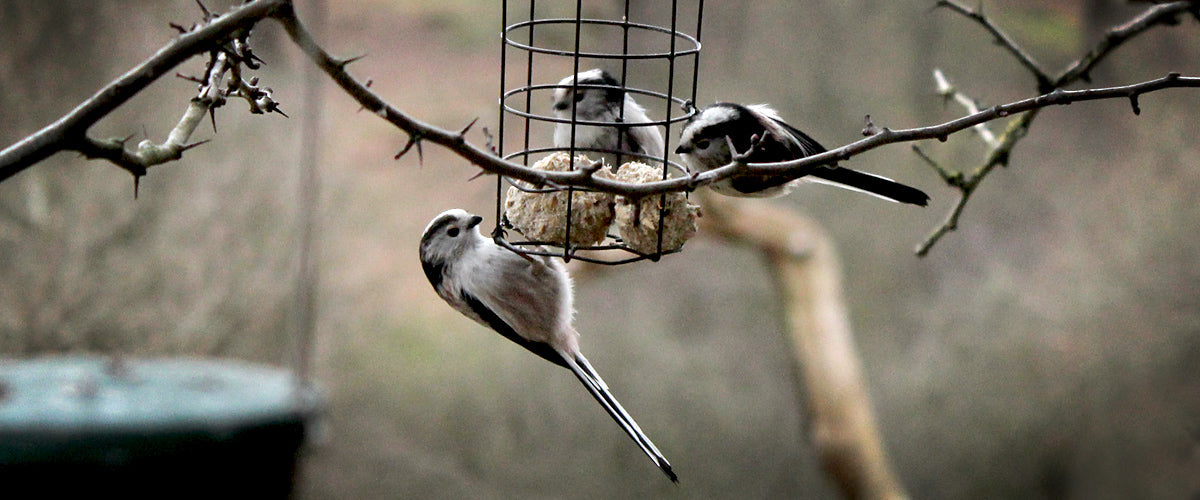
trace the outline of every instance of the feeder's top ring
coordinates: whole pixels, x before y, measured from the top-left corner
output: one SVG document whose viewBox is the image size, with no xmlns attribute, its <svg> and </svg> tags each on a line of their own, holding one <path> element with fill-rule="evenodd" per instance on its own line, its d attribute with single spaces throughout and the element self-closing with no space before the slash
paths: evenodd
<svg viewBox="0 0 1200 500">
<path fill-rule="evenodd" d="M 516 23 L 506 27 L 504 40 L 507 45 L 532 52 L 554 55 L 583 57 L 603 59 L 652 59 L 669 58 L 698 53 L 700 49 L 700 42 L 693 36 L 680 32 L 653 25 L 623 21 L 595 19 L 551 18 L 525 21 Z M 625 53 L 590 52 L 576 52 L 572 50 L 557 49 L 544 47 L 539 47 L 514 41 L 508 34 L 522 28 L 529 29 L 536 25 L 545 24 L 564 24 L 575 25 L 577 22 L 581 24 L 588 24 L 624 27 L 656 32 L 670 35 L 689 43 L 690 47 L 679 49 L 672 52 Z"/>
</svg>

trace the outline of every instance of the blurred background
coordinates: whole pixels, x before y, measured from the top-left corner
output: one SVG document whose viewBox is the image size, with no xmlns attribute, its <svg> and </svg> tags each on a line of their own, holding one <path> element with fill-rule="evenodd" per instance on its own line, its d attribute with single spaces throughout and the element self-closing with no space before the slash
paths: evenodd
<svg viewBox="0 0 1200 500">
<path fill-rule="evenodd" d="M 495 181 L 435 145 L 393 161 L 406 138 L 325 82 L 320 100 L 304 102 L 304 78 L 314 70 L 273 22 L 256 29 L 252 46 L 268 65 L 259 73 L 290 117 L 251 115 L 233 100 L 192 138 L 213 140 L 145 176 L 135 200 L 131 176 L 111 165 L 63 153 L 0 184 L 0 352 L 23 357 L 79 352 L 225 356 L 293 367 L 302 204 L 298 200 L 304 122 L 318 119 L 321 187 L 317 218 L 315 379 L 327 392 L 329 411 L 303 459 L 300 498 L 543 497 L 836 497 L 806 438 L 780 307 L 758 254 L 699 237 L 661 262 L 577 271 L 577 322 L 585 351 L 617 395 L 675 466 L 683 484 L 666 482 L 568 374 L 454 312 L 433 293 L 417 264 L 417 240 L 430 217 L 452 206 L 493 217 Z M 1197 140 L 1200 93 L 1171 89 L 1142 97 L 1139 117 L 1121 100 L 1082 103 L 1045 110 L 1014 154 L 1011 166 L 989 177 L 968 206 L 959 228 L 920 260 L 912 250 L 942 219 L 957 197 L 905 144 L 876 149 L 848 164 L 923 188 L 934 200 L 923 210 L 819 186 L 805 186 L 777 202 L 813 216 L 829 230 L 841 252 L 847 301 L 882 433 L 895 470 L 914 498 L 1196 498 L 1200 493 L 1200 153 Z M 932 69 L 941 68 L 959 89 L 988 106 L 1031 96 L 1036 82 L 978 26 L 925 1 L 707 2 L 697 101 L 767 102 L 829 148 L 858 139 L 866 113 L 880 126 L 903 128 L 944 122 L 964 113 L 935 96 Z M 392 104 L 434 125 L 457 129 L 476 117 L 494 133 L 498 117 L 500 1 L 330 0 L 321 38 L 328 51 L 343 57 L 367 55 L 350 69 Z M 172 39 L 168 21 L 188 26 L 200 17 L 192 0 L 2 2 L 0 18 L 0 143 L 8 145 L 49 123 Z M 1106 28 L 1141 9 L 1116 0 L 1009 1 L 985 4 L 985 11 L 1053 73 L 1094 45 Z M 1118 50 L 1093 74 L 1095 86 L 1135 83 L 1173 72 L 1200 75 L 1200 36 L 1190 17 L 1174 28 L 1158 28 Z M 182 114 L 196 85 L 166 77 L 91 130 L 94 137 L 162 138 Z M 922 146 L 949 168 L 973 169 L 984 149 L 971 132 Z M 588 16 L 619 18 L 622 1 L 588 1 Z M 656 2 L 635 10 L 660 25 Z M 185 75 L 204 71 L 198 58 L 178 68 Z M 301 18 L 316 19 L 310 3 L 299 1 Z M 485 143 L 478 125 L 469 138 Z"/>
</svg>

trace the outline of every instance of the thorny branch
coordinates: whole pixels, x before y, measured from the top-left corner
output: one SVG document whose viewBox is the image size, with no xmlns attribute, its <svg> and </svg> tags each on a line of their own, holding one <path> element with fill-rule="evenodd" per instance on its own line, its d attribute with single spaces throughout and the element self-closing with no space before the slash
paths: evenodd
<svg viewBox="0 0 1200 500">
<path fill-rule="evenodd" d="M 175 26 L 182 34 L 156 53 L 102 89 L 52 124 L 0 151 L 0 182 L 5 180 L 56 153 L 64 151 L 77 151 L 89 157 L 106 159 L 133 174 L 136 179 L 145 174 L 148 167 L 178 158 L 190 146 L 184 143 L 197 123 L 197 107 L 215 105 L 213 101 L 196 103 L 204 100 L 203 93 L 192 101 L 180 122 L 165 142 L 159 146 L 145 140 L 133 152 L 125 150 L 124 145 L 128 139 L 95 140 L 87 136 L 88 129 L 160 77 L 191 57 L 216 50 L 239 59 L 236 63 L 243 64 L 254 59 L 250 51 L 238 49 L 253 26 L 288 0 L 257 0 L 240 6 L 221 16 L 214 16 L 205 9 L 204 22 L 189 29 Z M 260 94 L 255 100 L 265 102 Z"/>
<path fill-rule="evenodd" d="M 1133 112 L 1139 114 L 1138 98 L 1142 94 L 1168 87 L 1196 87 L 1195 78 L 1180 77 L 1176 72 L 1159 79 L 1122 87 L 1064 92 L 1063 88 L 1080 81 L 1090 81 L 1090 71 L 1116 49 L 1131 39 L 1155 26 L 1178 24 L 1180 15 L 1190 14 L 1200 20 L 1200 4 L 1194 1 L 1180 1 L 1156 4 L 1125 23 L 1109 30 L 1097 45 L 1054 77 L 1048 76 L 1029 56 L 978 9 L 969 8 L 954 0 L 937 0 L 935 7 L 943 7 L 960 14 L 979 24 L 996 38 L 998 43 L 1014 56 L 1038 80 L 1039 99 L 1057 100 L 1061 96 L 1075 94 L 1085 100 L 1125 97 L 1129 99 Z M 983 179 L 997 166 L 1006 165 L 1016 144 L 1025 136 L 1042 106 L 1036 106 L 1010 121 L 996 143 L 988 141 L 989 151 L 981 166 L 970 173 L 948 171 L 917 148 L 918 154 L 938 172 L 948 184 L 960 191 L 959 199 L 943 221 L 916 248 L 917 256 L 925 256 L 940 238 L 957 228 L 958 221 L 970 197 Z M 1014 114 L 1017 109 L 1009 109 L 1006 114 Z M 981 113 L 972 113 L 968 118 Z M 938 80 L 939 92 L 942 85 Z M 1068 104 L 1072 101 L 1056 104 Z"/>
<path fill-rule="evenodd" d="M 140 177 L 147 167 L 177 158 L 191 145 L 184 144 L 190 132 L 178 126 L 175 131 L 187 132 L 146 150 L 125 151 L 125 139 L 94 140 L 85 136 L 89 127 L 155 80 L 190 57 L 208 52 L 230 58 L 232 81 L 222 95 L 244 98 L 255 112 L 280 112 L 268 89 L 258 88 L 256 80 L 242 80 L 239 67 L 255 68 L 258 61 L 245 48 L 245 34 L 258 22 L 271 18 L 281 23 L 294 43 L 355 101 L 409 135 L 404 152 L 428 141 L 445 147 L 488 173 L 528 182 L 535 187 L 586 188 L 636 198 L 673 191 L 689 191 L 736 174 L 779 174 L 800 176 L 821 165 L 833 164 L 887 144 L 932 139 L 945 140 L 951 134 L 997 119 L 1020 114 L 1007 125 L 982 167 L 968 175 L 946 172 L 939 174 L 964 195 L 945 223 L 917 252 L 922 256 L 943 233 L 953 230 L 966 199 L 984 176 L 997 165 L 1004 164 L 1017 141 L 1027 132 L 1030 123 L 1040 108 L 1096 99 L 1129 98 L 1135 107 L 1138 95 L 1167 88 L 1200 86 L 1200 78 L 1174 75 L 1127 86 L 1063 92 L 1062 87 L 1084 78 L 1095 65 L 1124 42 L 1155 25 L 1175 23 L 1179 14 L 1195 10 L 1190 1 L 1155 5 L 1130 22 L 1115 28 L 1090 52 L 1055 78 L 1047 77 L 1050 91 L 1036 97 L 985 109 L 938 125 L 900 130 L 872 127 L 876 134 L 827 152 L 798 160 L 772 164 L 747 163 L 743 155 L 723 168 L 642 184 L 628 183 L 594 176 L 595 170 L 581 169 L 565 172 L 541 171 L 499 158 L 491 148 L 480 148 L 465 139 L 469 126 L 458 131 L 440 128 L 416 119 L 391 105 L 346 71 L 347 65 L 358 58 L 336 59 L 319 45 L 298 18 L 289 0 L 252 0 L 220 16 L 206 14 L 204 23 L 182 31 L 182 35 L 51 125 L 0 152 L 0 182 L 60 151 L 76 150 L 92 158 L 104 158 Z M 1045 72 L 983 14 L 951 0 L 939 0 L 937 5 L 949 8 L 981 23 L 1042 82 Z M 222 100 L 205 101 L 203 94 L 197 98 L 209 111 Z M 190 105 L 181 124 L 194 115 Z"/>
</svg>

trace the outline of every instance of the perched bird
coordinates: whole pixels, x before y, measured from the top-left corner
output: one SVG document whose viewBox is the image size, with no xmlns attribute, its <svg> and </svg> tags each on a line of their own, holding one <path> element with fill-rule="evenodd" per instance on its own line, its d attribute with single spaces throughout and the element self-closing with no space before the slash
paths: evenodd
<svg viewBox="0 0 1200 500">
<path fill-rule="evenodd" d="M 803 132 L 782 121 L 775 110 L 765 105 L 743 105 L 731 103 L 716 103 L 705 108 L 690 119 L 682 131 L 680 143 L 675 152 L 680 155 L 693 173 L 707 171 L 729 164 L 732 160 L 730 142 L 740 154 L 749 151 L 754 140 L 760 141 L 747 159 L 751 163 L 769 163 L 793 160 L 827 151 L 824 147 Z M 800 180 L 811 180 L 874 195 L 887 200 L 923 206 L 927 204 L 929 197 L 922 191 L 883 177 L 846 168 L 834 166 L 817 168 L 799 179 L 782 175 L 738 175 L 710 184 L 710 188 L 721 194 L 742 197 L 772 197 L 784 195 Z"/>
<path fill-rule="evenodd" d="M 645 111 L 611 74 L 601 69 L 592 69 L 561 80 L 554 92 L 553 110 L 556 118 L 568 121 L 556 123 L 553 138 L 554 147 L 570 148 L 572 139 L 572 112 L 577 122 L 602 122 L 612 125 L 575 124 L 574 141 L 576 150 L 589 156 L 593 160 L 602 159 L 613 169 L 622 163 L 635 160 L 645 162 L 648 158 L 634 155 L 625 155 L 619 153 L 640 153 L 652 159 L 662 160 L 664 156 L 665 142 L 659 127 L 655 125 L 635 125 L 652 123 Z M 601 85 L 606 87 L 589 87 L 589 85 Z"/>
<path fill-rule="evenodd" d="M 579 335 L 573 326 L 573 296 L 571 280 L 562 263 L 552 257 L 518 254 L 481 235 L 478 228 L 482 218 L 460 209 L 450 209 L 436 216 L 428 225 L 421 239 L 419 254 L 424 272 L 439 296 L 461 313 L 547 360 L 571 370 L 589 392 L 653 462 L 674 482 L 679 481 L 670 464 L 619 403 L 579 349 Z"/>
</svg>

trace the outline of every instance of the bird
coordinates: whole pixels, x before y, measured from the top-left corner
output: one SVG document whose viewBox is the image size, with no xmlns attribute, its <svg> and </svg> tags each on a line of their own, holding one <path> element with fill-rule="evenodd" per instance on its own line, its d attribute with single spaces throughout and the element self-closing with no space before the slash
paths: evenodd
<svg viewBox="0 0 1200 500">
<path fill-rule="evenodd" d="M 679 481 L 669 462 L 612 394 L 606 384 L 580 350 L 578 332 L 573 325 L 574 311 L 572 281 L 563 264 L 552 257 L 521 254 L 502 246 L 478 232 L 483 218 L 461 209 L 450 209 L 432 218 L 420 240 L 419 255 L 423 270 L 437 294 L 456 310 L 479 324 L 490 328 L 533 353 L 557 365 L 569 369 L 621 428 L 673 483 Z"/>
<path fill-rule="evenodd" d="M 556 148 L 571 148 L 573 138 L 575 150 L 587 154 L 595 153 L 604 161 L 614 169 L 624 162 L 635 160 L 645 162 L 649 159 L 664 160 L 665 142 L 660 128 L 652 123 L 645 110 L 609 72 L 596 68 L 563 78 L 553 93 L 553 112 L 559 121 L 554 128 L 553 143 Z M 576 123 L 572 139 L 572 113 L 576 122 L 603 122 L 611 125 L 587 125 Z"/>
<path fill-rule="evenodd" d="M 740 153 L 751 152 L 745 160 L 749 163 L 768 163 L 789 161 L 821 153 L 827 150 L 808 135 L 783 121 L 775 110 L 766 104 L 747 105 L 725 102 L 719 102 L 704 108 L 691 117 L 682 130 L 679 144 L 674 152 L 680 155 L 693 174 L 714 169 L 733 162 L 730 144 Z M 926 207 L 929 197 L 924 192 L 884 177 L 838 166 L 815 168 L 798 179 L 793 175 L 736 175 L 708 185 L 712 190 L 723 195 L 739 197 L 775 197 L 785 195 L 801 180 L 811 180 L 873 195 L 891 201 Z"/>
</svg>

